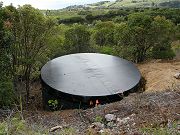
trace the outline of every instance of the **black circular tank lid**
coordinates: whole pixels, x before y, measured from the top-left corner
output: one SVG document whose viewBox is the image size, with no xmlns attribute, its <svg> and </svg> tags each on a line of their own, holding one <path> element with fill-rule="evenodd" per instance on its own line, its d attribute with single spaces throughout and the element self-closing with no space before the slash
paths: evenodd
<svg viewBox="0 0 180 135">
<path fill-rule="evenodd" d="M 140 82 L 141 75 L 139 71 L 133 63 L 118 57 L 109 55 L 94 53 L 77 53 L 79 54 L 74 54 L 62 56 L 52 60 L 45 64 L 41 70 L 41 77 L 44 82 L 52 88 L 61 92 L 73 95 L 89 97 L 94 96 L 106 96 L 118 94 L 130 90 L 136 86 Z"/>
</svg>

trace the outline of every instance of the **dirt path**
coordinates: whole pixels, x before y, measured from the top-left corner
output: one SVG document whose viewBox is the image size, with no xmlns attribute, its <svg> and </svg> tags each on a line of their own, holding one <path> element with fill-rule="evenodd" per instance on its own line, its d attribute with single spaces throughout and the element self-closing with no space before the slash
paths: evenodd
<svg viewBox="0 0 180 135">
<path fill-rule="evenodd" d="M 174 87 L 176 85 L 180 85 L 180 80 L 178 80 L 173 77 L 176 73 L 180 72 L 180 61 L 170 61 L 166 62 L 155 60 L 157 61 L 153 61 L 146 63 L 142 64 L 138 64 L 138 67 L 142 74 L 145 78 L 147 80 L 146 89 L 147 92 L 152 91 L 160 91 L 168 89 Z"/>
</svg>

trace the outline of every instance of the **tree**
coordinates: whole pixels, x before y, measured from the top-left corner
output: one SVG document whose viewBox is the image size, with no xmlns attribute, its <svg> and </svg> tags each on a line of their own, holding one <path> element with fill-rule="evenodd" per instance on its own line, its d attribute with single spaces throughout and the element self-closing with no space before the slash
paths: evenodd
<svg viewBox="0 0 180 135">
<path fill-rule="evenodd" d="M 95 27 L 95 31 L 93 37 L 95 41 L 96 44 L 100 46 L 110 45 L 114 45 L 114 35 L 113 37 L 114 33 L 114 28 L 115 26 L 113 22 L 98 22 Z"/>
<path fill-rule="evenodd" d="M 69 29 L 69 26 L 62 24 L 61 25 L 55 26 L 53 31 L 53 35 L 48 37 L 47 44 L 48 52 L 46 54 L 49 59 L 51 59 L 59 57 L 67 53 L 66 52 L 64 45 L 64 39 L 65 41 L 64 36 L 65 32 Z"/>
<path fill-rule="evenodd" d="M 88 52 L 88 51 L 90 48 L 90 33 L 89 31 L 85 26 L 81 25 L 74 25 L 74 26 L 65 32 L 65 42 L 64 42 L 66 50 L 67 50 L 67 53 L 77 53 Z"/>
<path fill-rule="evenodd" d="M 10 22 L 11 26 L 8 30 L 12 33 L 13 39 L 13 43 L 10 48 L 11 62 L 11 69 L 13 76 L 14 84 L 15 84 L 20 80 L 25 82 L 26 98 L 27 103 L 29 101 L 30 83 L 30 78 L 31 80 L 33 70 L 38 70 L 35 66 L 37 62 L 37 58 L 44 54 L 46 50 L 46 43 L 48 35 L 51 34 L 51 30 L 54 25 L 51 20 L 47 19 L 40 11 L 34 8 L 29 5 L 25 5 L 16 9 L 12 5 L 5 8 L 6 16 L 6 22 Z"/>
<path fill-rule="evenodd" d="M 113 20 L 113 22 L 118 23 L 125 22 L 125 17 L 123 16 L 116 16 Z"/>
<path fill-rule="evenodd" d="M 14 95 L 12 87 L 11 77 L 11 73 L 9 71 L 10 63 L 10 61 L 9 56 L 7 51 L 6 53 L 6 49 L 9 48 L 10 42 L 8 42 L 8 34 L 6 34 L 6 31 L 4 25 L 4 20 L 3 15 L 4 17 L 2 6 L 0 3 L 0 107 L 7 106 L 11 105 L 14 99 Z"/>
<path fill-rule="evenodd" d="M 158 17 L 155 17 L 153 22 L 152 25 L 152 29 L 154 32 L 156 36 L 155 37 L 156 42 L 152 50 L 152 54 L 153 58 L 158 58 L 162 59 L 167 58 L 168 60 L 168 58 L 172 59 L 175 55 L 171 47 L 171 44 L 175 37 L 175 25 L 169 20 L 168 20 L 164 17 L 156 16 Z"/>
<path fill-rule="evenodd" d="M 175 29 L 176 29 L 175 35 L 176 39 L 176 40 L 180 40 L 180 24 L 178 24 Z"/>
<path fill-rule="evenodd" d="M 166 19 L 164 18 L 166 17 L 157 17 L 153 19 L 148 15 L 146 15 L 141 13 L 137 13 L 135 14 L 131 14 L 128 18 L 128 22 L 126 23 L 122 23 L 116 27 L 115 34 L 115 39 L 117 46 L 119 46 L 121 55 L 124 57 L 131 58 L 129 59 L 136 62 L 140 62 L 144 61 L 147 56 L 151 51 L 152 53 L 154 58 L 171 58 L 173 57 L 173 53 L 170 46 L 173 38 L 174 28 L 174 24 L 170 21 Z M 161 57 L 157 55 L 161 53 Z"/>
<path fill-rule="evenodd" d="M 134 46 L 132 44 L 131 46 L 132 39 L 131 41 L 130 35 L 132 34 L 130 29 L 128 25 L 125 23 L 121 23 L 117 25 L 116 25 L 114 34 L 114 38 L 116 46 L 116 48 L 117 52 L 120 57 L 125 58 L 129 60 L 132 60 L 133 62 L 134 58 L 133 53 L 134 49 L 133 51 Z"/>
<path fill-rule="evenodd" d="M 152 19 L 150 16 L 139 13 L 137 13 L 129 15 L 127 24 L 123 23 L 122 24 L 117 26 L 115 33 L 115 37 L 116 43 L 121 49 L 125 51 L 124 53 L 123 51 L 123 57 L 129 57 L 130 59 L 131 60 L 137 62 L 142 62 L 146 57 L 147 52 L 153 45 L 154 39 L 153 41 L 154 35 L 152 34 L 155 34 L 151 31 L 151 27 Z M 128 54 L 129 56 L 126 55 Z"/>
</svg>

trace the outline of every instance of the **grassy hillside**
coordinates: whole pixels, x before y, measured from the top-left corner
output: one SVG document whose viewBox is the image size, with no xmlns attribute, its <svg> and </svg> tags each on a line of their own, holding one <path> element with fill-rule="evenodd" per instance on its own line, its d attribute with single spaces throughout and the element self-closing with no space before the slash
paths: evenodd
<svg viewBox="0 0 180 135">
<path fill-rule="evenodd" d="M 180 8 L 180 1 L 178 0 L 117 0 L 114 2 L 105 1 L 92 4 L 87 5 L 92 8 L 114 8 L 129 7 L 169 7 Z"/>
</svg>

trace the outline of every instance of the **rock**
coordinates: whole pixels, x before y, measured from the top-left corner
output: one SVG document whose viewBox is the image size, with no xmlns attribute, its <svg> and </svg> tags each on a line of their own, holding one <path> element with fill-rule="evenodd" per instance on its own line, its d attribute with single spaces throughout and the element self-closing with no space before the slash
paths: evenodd
<svg viewBox="0 0 180 135">
<path fill-rule="evenodd" d="M 118 122 L 122 119 L 119 118 L 117 118 L 117 122 Z"/>
<path fill-rule="evenodd" d="M 103 134 L 104 132 L 104 130 L 100 130 L 99 133 Z"/>
<path fill-rule="evenodd" d="M 131 114 L 130 117 L 135 117 L 137 115 L 135 114 Z"/>
<path fill-rule="evenodd" d="M 130 117 L 127 117 L 122 119 L 118 118 L 117 117 L 117 122 L 121 125 L 127 123 L 130 119 Z"/>
<path fill-rule="evenodd" d="M 133 123 L 132 126 L 135 126 L 136 124 L 137 123 Z"/>
<path fill-rule="evenodd" d="M 116 120 L 116 116 L 113 114 L 109 114 L 105 115 L 105 118 L 107 122 L 115 121 Z"/>
<path fill-rule="evenodd" d="M 117 110 L 114 110 L 110 111 L 110 113 L 117 113 L 119 111 Z"/>
<path fill-rule="evenodd" d="M 91 128 L 99 130 L 102 130 L 104 128 L 104 124 L 103 124 L 99 122 L 95 122 L 91 124 L 90 127 Z"/>
<path fill-rule="evenodd" d="M 57 126 L 52 128 L 51 127 L 50 132 L 53 132 L 59 129 L 60 129 L 64 128 L 61 126 Z"/>
<path fill-rule="evenodd" d="M 102 134 L 106 135 L 106 134 L 110 135 L 112 133 L 110 129 L 102 129 L 104 130 L 100 130 L 99 133 Z"/>
<path fill-rule="evenodd" d="M 173 122 L 172 121 L 168 119 L 167 127 L 170 129 L 173 127 Z"/>
<path fill-rule="evenodd" d="M 177 73 L 173 76 L 177 79 L 180 79 L 180 71 L 179 73 Z"/>
<path fill-rule="evenodd" d="M 116 125 L 112 122 L 108 122 L 107 125 L 108 128 L 112 128 Z"/>
</svg>

